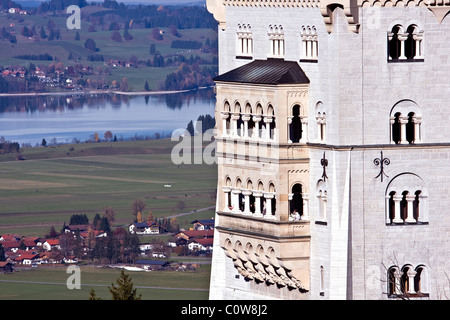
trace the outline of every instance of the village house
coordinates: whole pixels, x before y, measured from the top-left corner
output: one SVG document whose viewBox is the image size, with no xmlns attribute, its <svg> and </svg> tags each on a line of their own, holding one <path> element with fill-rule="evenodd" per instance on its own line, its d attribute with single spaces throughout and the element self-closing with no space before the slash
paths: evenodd
<svg viewBox="0 0 450 320">
<path fill-rule="evenodd" d="M 213 238 L 202 238 L 200 239 L 194 239 L 190 240 L 187 246 L 190 251 L 202 251 L 211 252 L 213 248 Z"/>
<path fill-rule="evenodd" d="M 203 220 L 196 220 L 192 222 L 194 230 L 203 230 L 214 229 L 214 219 L 205 219 Z"/>
<path fill-rule="evenodd" d="M 129 227 L 129 232 L 132 234 L 136 233 L 137 234 L 159 234 L 165 229 L 156 223 L 157 222 L 151 221 L 145 221 L 140 223 L 138 222 L 132 223 Z"/>
<path fill-rule="evenodd" d="M 43 249 L 47 251 L 54 249 L 60 250 L 61 248 L 60 244 L 60 240 L 58 239 L 47 239 L 43 245 L 42 246 Z"/>
<path fill-rule="evenodd" d="M 34 252 L 29 252 L 31 253 L 23 253 L 14 259 L 15 264 L 30 265 L 34 262 L 37 262 L 39 258 L 39 254 L 38 254 Z"/>
</svg>

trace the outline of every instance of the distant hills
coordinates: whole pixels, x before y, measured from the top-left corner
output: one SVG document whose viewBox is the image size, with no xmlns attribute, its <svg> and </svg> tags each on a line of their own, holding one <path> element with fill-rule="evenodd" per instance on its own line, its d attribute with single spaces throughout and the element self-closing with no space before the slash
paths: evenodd
<svg viewBox="0 0 450 320">
<path fill-rule="evenodd" d="M 131 5 L 135 4 L 152 5 L 183 5 L 187 6 L 196 5 L 205 5 L 207 0 L 122 0 L 117 2 Z M 19 4 L 25 8 L 31 8 L 38 7 L 41 3 L 45 2 L 49 2 L 51 0 L 16 0 L 15 2 Z M 89 2 L 100 3 L 104 1 L 98 0 Z"/>
</svg>

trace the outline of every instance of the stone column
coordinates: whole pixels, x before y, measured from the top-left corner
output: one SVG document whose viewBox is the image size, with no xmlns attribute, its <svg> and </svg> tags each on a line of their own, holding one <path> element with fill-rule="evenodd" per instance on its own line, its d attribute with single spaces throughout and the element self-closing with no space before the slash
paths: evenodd
<svg viewBox="0 0 450 320">
<path fill-rule="evenodd" d="M 232 208 L 233 206 L 232 212 L 237 213 L 241 213 L 240 207 L 239 204 L 239 194 L 241 194 L 241 189 L 237 188 L 232 188 Z"/>
<path fill-rule="evenodd" d="M 300 122 L 301 120 L 302 127 L 302 131 L 301 138 L 299 142 L 301 143 L 305 143 L 308 142 L 308 118 L 306 117 L 301 117 Z"/>
<path fill-rule="evenodd" d="M 239 113 L 232 113 L 231 118 L 231 126 L 229 135 L 230 137 L 234 137 L 238 136 L 238 132 L 237 121 L 238 121 L 240 116 Z"/>
<path fill-rule="evenodd" d="M 255 127 L 253 135 L 253 139 L 257 139 L 256 140 L 260 139 L 260 126 L 259 124 L 262 119 L 262 116 L 260 115 L 255 115 L 253 116 L 253 120 L 255 123 Z"/>
<path fill-rule="evenodd" d="M 291 116 L 288 116 L 287 119 L 287 141 L 288 143 L 292 143 L 291 136 L 291 129 L 292 119 L 295 117 Z"/>
<path fill-rule="evenodd" d="M 394 218 L 392 221 L 392 222 L 397 223 L 402 223 L 403 221 L 401 218 L 400 202 L 402 201 L 402 195 L 398 195 L 396 194 L 393 196 L 393 200 L 395 204 L 394 209 Z"/>
<path fill-rule="evenodd" d="M 395 122 L 395 117 L 390 117 L 390 122 L 391 138 L 391 142 L 389 143 L 393 144 L 397 144 L 396 143 L 394 140 L 394 133 L 393 126 Z"/>
<path fill-rule="evenodd" d="M 312 39 L 312 57 L 313 59 L 317 59 L 318 55 L 318 45 L 317 36 L 314 36 Z"/>
<path fill-rule="evenodd" d="M 265 204 L 266 213 L 265 218 L 275 218 L 273 217 L 272 208 L 272 199 L 274 198 L 274 194 L 272 193 L 264 193 L 264 197 L 266 200 L 266 206 Z"/>
<path fill-rule="evenodd" d="M 249 137 L 248 132 L 248 123 L 251 118 L 251 115 L 249 114 L 245 114 L 242 117 L 243 122 L 244 120 L 244 132 L 243 136 L 244 138 L 248 138 Z"/>
<path fill-rule="evenodd" d="M 270 124 L 273 122 L 273 117 L 271 116 L 267 116 L 265 117 L 264 118 L 264 122 L 266 123 L 265 134 L 265 140 L 270 141 L 271 139 L 271 128 Z"/>
<path fill-rule="evenodd" d="M 308 57 L 307 44 L 307 38 L 306 36 L 302 36 L 302 50 L 303 58 L 307 58 Z"/>
<path fill-rule="evenodd" d="M 421 131 L 421 126 L 422 118 L 417 116 L 415 116 L 414 118 L 413 116 L 414 126 L 414 143 L 420 143 L 421 141 L 421 134 L 420 129 Z"/>
<path fill-rule="evenodd" d="M 285 39 L 281 38 L 278 40 L 279 46 L 279 54 L 280 56 L 284 56 L 284 40 Z"/>
<path fill-rule="evenodd" d="M 416 47 L 414 59 L 423 59 L 422 47 L 423 33 L 418 33 L 420 34 L 413 34 L 413 39 L 415 42 Z"/>
<path fill-rule="evenodd" d="M 250 200 L 249 196 L 253 193 L 249 190 L 243 190 L 242 193 L 244 195 L 245 199 L 245 204 L 244 211 L 243 213 L 247 215 L 251 215 L 252 214 L 250 210 Z"/>
<path fill-rule="evenodd" d="M 308 193 L 304 193 L 302 194 L 303 204 L 303 213 L 301 217 L 301 220 L 310 220 L 309 213 L 309 195 Z"/>
<path fill-rule="evenodd" d="M 405 60 L 407 59 L 405 53 L 405 42 L 408 38 L 408 34 L 407 33 L 405 34 L 398 34 L 398 39 L 400 42 L 400 54 L 399 59 L 401 60 Z"/>
<path fill-rule="evenodd" d="M 408 122 L 408 117 L 403 117 L 403 116 L 399 118 L 399 120 L 401 127 L 401 139 L 400 144 L 408 144 L 408 141 L 406 139 L 406 126 Z"/>
<path fill-rule="evenodd" d="M 312 38 L 313 37 L 309 36 L 307 38 L 307 58 L 312 58 L 313 54 Z"/>
<path fill-rule="evenodd" d="M 429 198 L 425 195 L 422 194 L 422 192 L 419 196 L 419 214 L 418 221 L 424 222 L 428 222 L 427 200 Z"/>
<path fill-rule="evenodd" d="M 263 192 L 253 192 L 253 196 L 255 197 L 255 211 L 254 215 L 257 217 L 261 217 L 262 216 L 261 207 L 261 200 L 260 200 L 263 194 L 261 193 Z"/>
<path fill-rule="evenodd" d="M 224 212 L 228 212 L 231 211 L 229 207 L 230 207 L 231 204 L 229 202 L 229 194 L 231 191 L 231 187 L 224 186 L 223 189 L 223 190 L 225 197 L 225 202 L 224 200 L 225 206 L 223 210 Z"/>
<path fill-rule="evenodd" d="M 407 203 L 407 217 L 405 221 L 406 222 L 410 223 L 414 223 L 417 221 L 414 219 L 413 210 L 413 201 L 415 200 L 415 196 L 413 195 L 409 195 L 409 193 L 406 197 Z"/>
<path fill-rule="evenodd" d="M 228 136 L 227 127 L 227 121 L 230 117 L 229 113 L 227 112 L 223 112 L 221 113 L 222 123 L 222 136 Z"/>
<path fill-rule="evenodd" d="M 414 288 L 414 278 L 417 273 L 417 272 L 412 269 L 413 268 L 408 268 L 407 274 L 408 278 L 408 289 L 407 293 L 411 294 L 415 293 Z"/>
<path fill-rule="evenodd" d="M 388 35 L 388 47 L 389 45 L 392 40 L 394 35 L 396 34 L 389 32 Z M 392 58 L 389 52 L 388 56 L 388 60 L 392 60 Z"/>
</svg>

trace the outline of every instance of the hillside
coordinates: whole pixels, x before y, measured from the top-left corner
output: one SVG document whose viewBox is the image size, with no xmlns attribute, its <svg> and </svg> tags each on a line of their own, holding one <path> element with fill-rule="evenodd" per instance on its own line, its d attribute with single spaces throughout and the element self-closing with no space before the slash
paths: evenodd
<svg viewBox="0 0 450 320">
<path fill-rule="evenodd" d="M 196 69 L 201 76 L 191 75 L 193 79 L 202 79 L 195 82 L 189 82 L 192 87 L 212 84 L 211 78 L 217 73 L 217 24 L 203 6 L 185 6 L 127 5 L 109 0 L 99 4 L 89 5 L 83 1 L 61 0 L 53 0 L 32 8 L 12 13 L 6 8 L 0 14 L 0 44 L 8 50 L 0 50 L 0 70 L 3 76 L 0 82 L 0 92 L 50 91 L 55 90 L 83 90 L 96 89 L 132 91 L 155 90 L 165 89 L 165 78 L 185 64 L 191 66 L 189 74 Z M 81 8 L 81 29 L 68 29 L 67 22 L 70 15 L 60 9 L 71 3 L 87 4 Z"/>
</svg>

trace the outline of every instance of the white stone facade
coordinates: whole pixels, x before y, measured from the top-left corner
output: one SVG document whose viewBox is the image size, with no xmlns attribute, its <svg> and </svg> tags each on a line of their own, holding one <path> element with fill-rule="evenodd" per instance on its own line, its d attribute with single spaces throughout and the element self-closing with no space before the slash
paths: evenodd
<svg viewBox="0 0 450 320">
<path fill-rule="evenodd" d="M 221 245 L 223 235 L 216 228 L 210 291 L 210 299 L 393 299 L 406 292 L 411 299 L 447 299 L 450 295 L 448 276 L 450 272 L 450 216 L 445 212 L 450 206 L 450 130 L 447 113 L 450 109 L 450 91 L 448 87 L 450 40 L 450 15 L 445 18 L 424 5 L 382 7 L 360 6 L 350 14 L 338 6 L 328 18 L 320 8 L 320 1 L 310 1 L 318 5 L 296 6 L 222 5 L 222 1 L 208 1 L 208 8 L 219 16 L 219 74 L 224 73 L 257 59 L 264 60 L 274 56 L 273 39 L 282 39 L 282 47 L 276 47 L 286 61 L 297 61 L 309 79 L 307 115 L 307 140 L 297 145 L 307 151 L 307 176 L 309 227 L 309 277 L 307 293 L 245 280 L 237 271 L 232 259 L 226 255 Z M 392 61 L 389 53 L 394 27 L 401 26 L 404 34 L 411 24 L 416 27 L 421 36 L 414 38 L 415 58 Z M 226 176 L 255 175 L 249 168 L 261 169 L 257 163 L 242 165 L 239 172 L 219 160 L 218 213 L 223 205 L 222 179 Z M 262 93 L 255 89 L 236 91 L 236 97 L 256 101 L 259 94 L 270 101 L 272 93 Z M 287 127 L 290 116 L 278 108 L 289 108 L 280 104 L 274 104 L 277 129 Z M 286 176 L 283 172 L 272 172 L 276 189 L 283 193 Z M 215 122 L 222 128 L 221 99 L 228 93 L 219 89 Z M 245 28 L 246 49 L 239 48 L 243 24 Z M 229 218 L 216 214 L 216 225 Z M 373 161 L 382 156 L 390 160 L 383 163 Z M 277 203 L 289 195 L 276 194 Z M 281 212 L 274 217 L 278 222 L 284 219 Z M 328 163 L 324 182 L 324 157 Z M 277 36 L 269 26 L 278 26 Z M 391 273 L 396 287 L 389 283 Z"/>
</svg>

